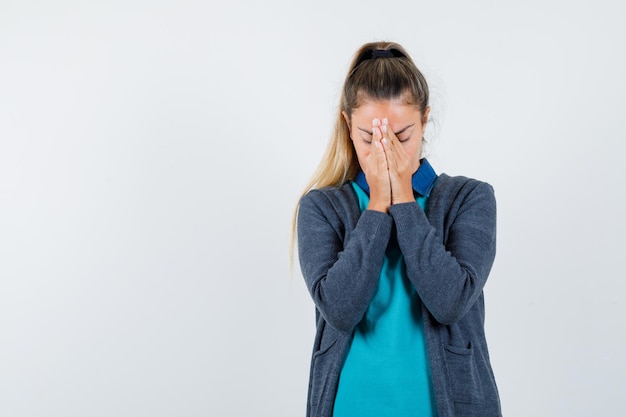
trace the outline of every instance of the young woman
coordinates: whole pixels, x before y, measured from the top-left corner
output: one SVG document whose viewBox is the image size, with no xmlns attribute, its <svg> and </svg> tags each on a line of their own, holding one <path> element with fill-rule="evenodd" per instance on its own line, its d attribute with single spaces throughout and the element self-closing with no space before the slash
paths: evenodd
<svg viewBox="0 0 626 417">
<path fill-rule="evenodd" d="M 355 55 L 344 84 L 334 132 L 323 160 L 297 207 L 297 237 L 301 270 L 316 307 L 317 332 L 311 361 L 307 416 L 339 417 L 469 416 L 488 417 L 501 415 L 499 398 L 485 339 L 483 289 L 494 259 L 496 244 L 496 206 L 492 186 L 474 179 L 437 174 L 422 156 L 423 134 L 430 110 L 428 84 L 405 50 L 396 43 L 381 42 L 364 44 Z"/>
</svg>

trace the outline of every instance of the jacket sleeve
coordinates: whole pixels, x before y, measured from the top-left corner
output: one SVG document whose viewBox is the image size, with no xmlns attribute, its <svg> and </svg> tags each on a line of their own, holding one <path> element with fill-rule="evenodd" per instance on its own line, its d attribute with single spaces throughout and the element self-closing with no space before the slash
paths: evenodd
<svg viewBox="0 0 626 417">
<path fill-rule="evenodd" d="M 351 233 L 348 241 L 344 242 L 346 224 L 325 195 L 315 190 L 305 195 L 301 200 L 298 212 L 297 228 L 299 261 L 307 287 L 319 312 L 329 325 L 340 331 L 351 332 L 362 318 L 376 291 L 387 244 L 391 235 L 392 221 L 390 216 L 384 213 L 367 210 L 362 213 Z"/>
<path fill-rule="evenodd" d="M 448 218 L 449 225 L 447 240 L 444 247 L 443 239 L 429 222 L 424 212 L 417 203 L 405 203 L 392 206 L 390 212 L 397 228 L 398 242 L 404 257 L 408 276 L 425 306 L 439 323 L 449 325 L 461 319 L 478 299 L 482 292 L 495 257 L 496 243 L 496 205 L 493 190 L 489 184 L 476 181 L 460 203 L 450 212 L 444 213 Z"/>
</svg>

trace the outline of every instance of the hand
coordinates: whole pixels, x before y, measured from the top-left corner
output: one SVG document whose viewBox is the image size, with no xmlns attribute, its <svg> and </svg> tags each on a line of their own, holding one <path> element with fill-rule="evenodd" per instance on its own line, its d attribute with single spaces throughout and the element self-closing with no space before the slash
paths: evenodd
<svg viewBox="0 0 626 417">
<path fill-rule="evenodd" d="M 383 137 L 381 141 L 386 158 L 389 174 L 391 189 L 391 204 L 396 204 L 415 201 L 412 186 L 412 177 L 413 171 L 409 155 L 405 152 L 404 148 L 394 133 L 392 129 L 388 128 L 388 123 L 386 117 L 381 127 Z"/>
<path fill-rule="evenodd" d="M 363 167 L 367 182 L 370 188 L 370 200 L 368 205 L 368 209 L 379 211 L 387 213 L 391 203 L 392 192 L 389 173 L 388 164 L 384 149 L 381 140 L 383 137 L 380 127 L 380 120 L 374 119 L 372 123 L 372 140 L 370 152 L 367 158 L 366 166 Z"/>
</svg>

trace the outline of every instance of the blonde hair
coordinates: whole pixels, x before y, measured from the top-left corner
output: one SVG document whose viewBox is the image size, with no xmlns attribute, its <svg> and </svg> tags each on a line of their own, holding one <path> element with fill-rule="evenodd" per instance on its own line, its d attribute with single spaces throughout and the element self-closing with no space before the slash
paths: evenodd
<svg viewBox="0 0 626 417">
<path fill-rule="evenodd" d="M 370 42 L 361 46 L 354 55 L 347 75 L 345 79 L 333 131 L 324 154 L 311 179 L 302 192 L 300 198 L 312 190 L 327 187 L 338 187 L 355 178 L 360 168 L 352 142 L 348 125 L 343 115 L 344 111 L 350 120 L 352 111 L 365 100 L 387 100 L 401 97 L 405 99 L 407 104 L 416 105 L 424 117 L 429 100 L 429 90 L 425 79 L 403 47 L 396 42 Z M 290 265 L 293 265 L 294 244 L 296 243 L 296 232 L 299 201 L 293 213 L 291 226 Z M 374 55 L 375 51 L 389 51 L 384 57 Z"/>
</svg>

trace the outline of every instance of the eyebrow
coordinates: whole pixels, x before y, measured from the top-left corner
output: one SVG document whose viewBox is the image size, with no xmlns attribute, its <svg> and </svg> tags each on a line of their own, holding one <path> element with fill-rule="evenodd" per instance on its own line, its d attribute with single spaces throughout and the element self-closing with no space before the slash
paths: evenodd
<svg viewBox="0 0 626 417">
<path fill-rule="evenodd" d="M 396 136 L 403 133 L 405 131 L 409 128 L 415 125 L 415 123 L 414 123 L 405 127 L 394 133 Z M 372 135 L 372 131 L 370 129 L 369 131 L 363 128 L 359 127 L 358 128 L 359 130 L 370 135 Z"/>
</svg>

